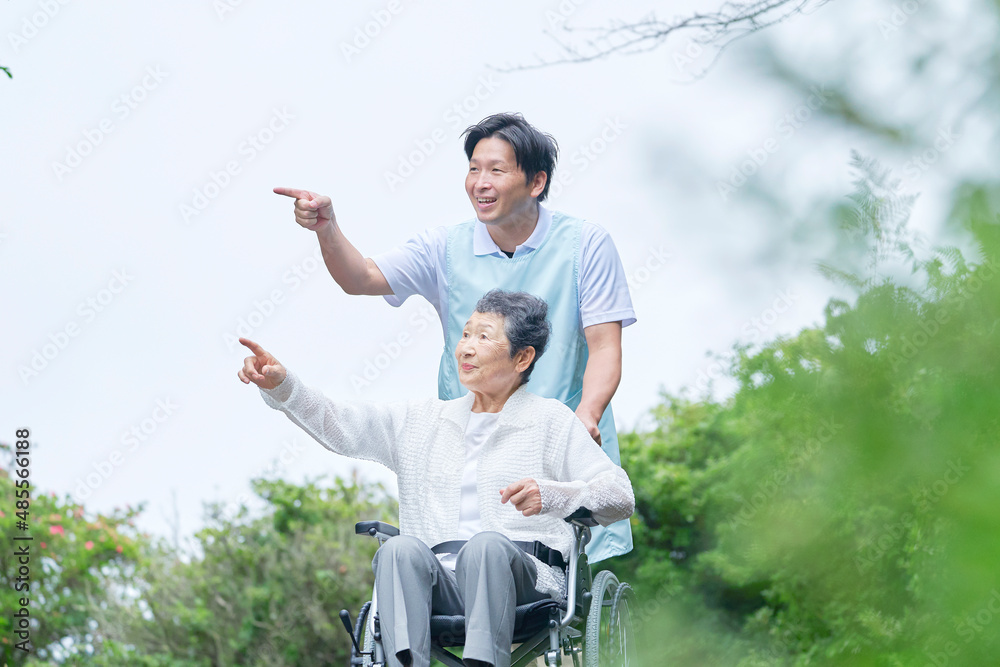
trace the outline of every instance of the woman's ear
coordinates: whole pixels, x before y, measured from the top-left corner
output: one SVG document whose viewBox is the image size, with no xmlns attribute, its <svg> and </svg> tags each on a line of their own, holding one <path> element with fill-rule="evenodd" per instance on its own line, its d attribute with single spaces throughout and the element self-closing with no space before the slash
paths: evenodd
<svg viewBox="0 0 1000 667">
<path fill-rule="evenodd" d="M 523 373 L 531 364 L 535 357 L 535 350 L 532 346 L 528 346 L 515 354 L 514 363 L 515 361 L 515 368 L 519 373 Z"/>
</svg>

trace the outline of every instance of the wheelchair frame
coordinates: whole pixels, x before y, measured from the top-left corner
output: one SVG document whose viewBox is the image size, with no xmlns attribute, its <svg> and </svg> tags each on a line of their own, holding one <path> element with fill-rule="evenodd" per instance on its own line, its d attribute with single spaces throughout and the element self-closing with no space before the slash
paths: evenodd
<svg viewBox="0 0 1000 667">
<path fill-rule="evenodd" d="M 635 603 L 634 593 L 627 583 L 619 581 L 610 570 L 602 570 L 592 579 L 585 548 L 591 537 L 590 528 L 598 525 L 587 508 L 581 508 L 565 519 L 573 528 L 573 542 L 566 570 L 567 596 L 565 602 L 554 604 L 533 603 L 540 606 L 536 614 L 547 613 L 549 617 L 543 628 L 522 640 L 511 656 L 511 667 L 524 667 L 543 655 L 548 667 L 561 666 L 563 654 L 571 657 L 575 667 L 580 667 L 582 658 L 584 667 L 600 667 L 638 664 L 630 612 Z M 352 652 L 349 667 L 383 667 L 386 663 L 377 613 L 377 597 L 373 588 L 372 600 L 363 605 L 353 625 L 348 610 L 340 611 L 341 619 L 352 638 Z M 356 534 L 376 537 L 380 547 L 389 539 L 400 533 L 396 527 L 377 521 L 364 521 L 356 524 Z M 462 660 L 432 638 L 431 657 L 449 667 L 463 667 Z"/>
</svg>

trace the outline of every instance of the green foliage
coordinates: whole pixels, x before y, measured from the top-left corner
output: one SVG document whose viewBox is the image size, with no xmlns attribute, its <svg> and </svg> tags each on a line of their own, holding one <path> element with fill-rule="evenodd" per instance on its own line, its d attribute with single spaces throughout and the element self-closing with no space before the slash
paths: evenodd
<svg viewBox="0 0 1000 667">
<path fill-rule="evenodd" d="M 0 496 L 11 503 L 0 510 L 0 533 L 8 538 L 5 548 L 0 551 L 0 607 L 5 611 L 0 618 L 0 654 L 4 665 L 36 664 L 34 660 L 51 658 L 53 645 L 60 640 L 83 651 L 94 642 L 91 612 L 94 596 L 100 594 L 104 573 L 128 567 L 138 556 L 141 539 L 134 529 L 134 518 L 142 508 L 125 508 L 107 516 L 99 514 L 92 516 L 68 497 L 61 499 L 52 494 L 46 495 L 31 486 L 26 521 L 30 530 L 24 531 L 17 527 L 19 518 L 12 510 L 17 479 L 8 469 L 0 468 Z M 21 598 L 27 598 L 30 617 L 30 654 L 17 649 L 13 613 L 21 608 Z M 29 545 L 29 563 L 20 564 L 14 554 L 15 549 L 25 543 Z M 27 581 L 17 581 L 21 565 L 28 567 Z M 14 542 L 13 536 L 31 536 L 31 541 Z M 0 451 L 11 455 L 10 445 L 0 444 Z M 27 590 L 17 590 L 27 584 Z"/>
<path fill-rule="evenodd" d="M 354 522 L 363 519 L 394 520 L 395 504 L 381 486 L 337 479 L 327 489 L 310 480 L 301 486 L 278 480 L 256 479 L 252 484 L 254 492 L 269 504 L 263 516 L 251 518 L 243 505 L 230 517 L 217 505 L 209 506 L 210 524 L 196 535 L 198 556 L 182 559 L 175 549 L 161 542 L 151 545 L 135 568 L 110 586 L 106 608 L 94 611 L 104 634 L 100 663 L 89 659 L 86 664 L 202 667 L 210 665 L 314 665 L 346 662 L 350 643 L 337 614 L 342 607 L 355 612 L 370 595 L 373 582 L 371 567 L 376 541 L 354 535 Z"/>
<path fill-rule="evenodd" d="M 637 499 L 636 552 L 619 563 L 647 594 L 646 606 L 667 608 L 649 642 L 679 664 L 798 665 L 825 664 L 865 665 L 1000 664 L 1000 541 L 1000 484 L 1000 384 L 1000 226 L 988 206 L 992 193 L 980 186 L 961 189 L 952 216 L 974 239 L 981 255 L 970 262 L 955 248 L 938 249 L 927 259 L 918 259 L 905 228 L 911 198 L 903 197 L 877 162 L 856 156 L 855 210 L 841 219 L 848 236 L 867 244 L 869 260 L 861 272 L 824 266 L 824 272 L 859 291 L 856 302 L 830 301 L 823 326 L 754 349 L 737 345 L 731 372 L 740 388 L 724 403 L 665 396 L 653 432 L 622 437 L 622 457 L 631 471 Z"/>
<path fill-rule="evenodd" d="M 50 494 L 31 497 L 30 654 L 15 649 L 11 614 L 24 594 L 13 589 L 18 566 L 9 548 L 0 553 L 0 603 L 5 612 L 0 618 L 0 642 L 4 665 L 63 665 L 165 667 L 318 665 L 346 662 L 350 643 L 337 614 L 342 607 L 355 613 L 370 595 L 373 584 L 371 562 L 377 542 L 354 534 L 354 522 L 364 519 L 395 520 L 396 505 L 381 486 L 341 478 L 321 487 L 315 479 L 300 486 L 279 480 L 255 479 L 252 490 L 267 503 L 261 516 L 252 517 L 246 504 L 228 512 L 221 504 L 208 505 L 208 525 L 195 536 L 194 555 L 135 531 L 134 520 L 141 508 L 90 517 L 83 507 Z M 7 536 L 26 534 L 16 528 L 17 517 L 0 511 L 0 525 Z M 7 470 L 0 468 L 0 489 L 6 498 L 14 498 L 14 481 Z"/>
</svg>

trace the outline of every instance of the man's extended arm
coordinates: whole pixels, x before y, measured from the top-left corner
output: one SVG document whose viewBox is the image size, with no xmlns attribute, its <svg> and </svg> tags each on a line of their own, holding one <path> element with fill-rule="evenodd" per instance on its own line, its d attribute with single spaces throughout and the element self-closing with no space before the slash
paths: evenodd
<svg viewBox="0 0 1000 667">
<path fill-rule="evenodd" d="M 598 423 L 620 383 L 622 368 L 622 348 L 621 343 L 622 323 L 618 321 L 592 325 L 585 328 L 584 333 L 588 347 L 588 357 L 583 380 L 581 403 L 575 412 L 587 428 L 592 437 L 600 444 L 601 438 Z"/>
<path fill-rule="evenodd" d="M 295 198 L 294 206 L 296 222 L 306 229 L 316 232 L 327 269 L 338 284 L 346 293 L 354 295 L 392 295 L 393 291 L 382 273 L 372 259 L 364 257 L 348 240 L 337 223 L 330 198 L 309 191 L 291 188 L 276 187 L 274 193 Z"/>
<path fill-rule="evenodd" d="M 363 257 L 359 251 L 351 244 L 342 232 L 334 219 L 316 230 L 325 264 L 331 275 L 347 294 L 356 295 L 392 295 L 393 291 L 382 273 L 372 259 Z"/>
</svg>

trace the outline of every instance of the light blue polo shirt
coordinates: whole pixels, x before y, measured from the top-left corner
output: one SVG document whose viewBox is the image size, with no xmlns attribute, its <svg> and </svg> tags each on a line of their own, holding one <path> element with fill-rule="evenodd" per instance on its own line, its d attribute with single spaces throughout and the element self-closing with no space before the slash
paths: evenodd
<svg viewBox="0 0 1000 667">
<path fill-rule="evenodd" d="M 617 250 L 609 234 L 597 224 L 584 220 L 581 229 L 578 285 L 581 328 L 601 323 L 621 321 L 624 328 L 636 321 L 623 267 Z M 383 297 L 390 305 L 398 307 L 410 296 L 419 295 L 427 299 L 436 310 L 443 324 L 447 321 L 448 283 L 446 272 L 446 252 L 448 225 L 423 231 L 406 243 L 372 257 L 395 294 Z M 535 250 L 545 237 L 551 225 L 552 211 L 540 204 L 538 224 L 529 238 L 515 249 L 514 258 Z M 487 226 L 476 220 L 473 240 L 473 252 L 478 256 L 491 255 L 506 258 L 489 234 Z"/>
</svg>

